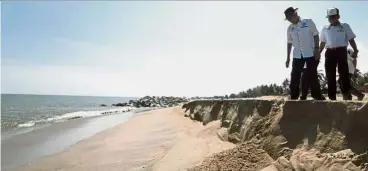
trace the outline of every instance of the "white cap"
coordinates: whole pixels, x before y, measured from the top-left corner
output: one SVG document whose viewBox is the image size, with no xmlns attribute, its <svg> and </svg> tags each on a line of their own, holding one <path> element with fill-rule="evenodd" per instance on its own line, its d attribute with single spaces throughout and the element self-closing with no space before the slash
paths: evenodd
<svg viewBox="0 0 368 171">
<path fill-rule="evenodd" d="M 330 16 L 338 15 L 338 10 L 335 8 L 330 8 L 327 10 L 327 14 L 326 18 L 328 18 Z"/>
</svg>

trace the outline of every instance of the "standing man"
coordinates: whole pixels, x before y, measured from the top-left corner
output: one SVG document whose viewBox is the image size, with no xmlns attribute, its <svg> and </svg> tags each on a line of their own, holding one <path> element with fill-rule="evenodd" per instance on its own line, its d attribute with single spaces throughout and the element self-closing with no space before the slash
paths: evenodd
<svg viewBox="0 0 368 171">
<path fill-rule="evenodd" d="M 294 47 L 293 54 L 292 69 L 291 73 L 290 90 L 290 95 L 292 100 L 298 99 L 300 94 L 299 89 L 301 74 L 303 70 L 303 67 L 306 63 L 306 80 L 310 83 L 311 87 L 311 92 L 312 96 L 317 100 L 321 100 L 321 92 L 320 87 L 318 83 L 317 72 L 317 62 L 320 56 L 319 49 L 319 42 L 318 31 L 314 23 L 311 19 L 302 19 L 298 16 L 297 11 L 298 8 L 288 7 L 284 12 L 286 19 L 291 23 L 287 30 L 287 54 L 286 67 L 289 68 L 291 48 Z"/>
<path fill-rule="evenodd" d="M 349 79 L 352 81 L 353 78 L 354 80 L 357 74 L 357 67 L 356 69 L 357 63 L 357 58 L 353 58 L 352 56 L 354 51 L 352 49 L 348 49 L 347 51 L 348 53 L 347 58 L 349 73 Z M 360 101 L 364 99 L 365 95 L 358 90 L 352 85 L 351 84 L 350 90 L 351 91 L 349 91 L 352 95 L 357 96 L 358 100 Z M 338 82 L 340 86 L 340 90 L 342 88 L 341 85 L 342 85 L 340 77 L 338 81 Z"/>
<path fill-rule="evenodd" d="M 327 17 L 330 24 L 326 25 L 322 28 L 321 35 L 320 54 L 326 46 L 325 59 L 325 69 L 327 78 L 328 86 L 328 95 L 330 100 L 336 100 L 336 67 L 338 67 L 338 71 L 341 81 L 341 91 L 343 95 L 343 100 L 351 100 L 352 98 L 349 92 L 351 86 L 350 84 L 348 63 L 347 62 L 347 47 L 349 42 L 354 51 L 352 55 L 353 58 L 356 58 L 358 51 L 354 38 L 356 37 L 349 25 L 345 23 L 340 23 L 339 19 L 340 17 L 338 8 L 331 8 L 327 10 Z"/>
</svg>

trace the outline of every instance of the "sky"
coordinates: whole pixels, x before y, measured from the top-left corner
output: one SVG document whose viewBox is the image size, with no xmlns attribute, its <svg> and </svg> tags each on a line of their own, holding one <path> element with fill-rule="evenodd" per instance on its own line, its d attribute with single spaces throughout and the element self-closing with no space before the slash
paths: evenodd
<svg viewBox="0 0 368 171">
<path fill-rule="evenodd" d="M 288 6 L 299 7 L 299 15 L 303 18 L 312 18 L 319 30 L 329 21 L 325 18 L 327 8 L 336 7 L 340 9 L 341 21 L 349 24 L 357 36 L 356 40 L 359 51 L 358 68 L 363 71 L 368 71 L 368 21 L 368 1 L 311 1 L 282 2 L 244 1 L 141 1 L 137 2 L 127 1 L 46 1 L 33 2 L 21 1 L 15 2 L 1 2 L 1 93 L 30 94 L 76 95 L 111 96 L 133 96 L 156 95 L 189 96 L 210 96 L 234 93 L 263 84 L 281 84 L 284 79 L 290 77 L 290 69 L 285 68 L 286 52 L 286 31 L 289 24 L 285 19 L 283 12 Z M 324 54 L 318 70 L 324 70 Z"/>
</svg>

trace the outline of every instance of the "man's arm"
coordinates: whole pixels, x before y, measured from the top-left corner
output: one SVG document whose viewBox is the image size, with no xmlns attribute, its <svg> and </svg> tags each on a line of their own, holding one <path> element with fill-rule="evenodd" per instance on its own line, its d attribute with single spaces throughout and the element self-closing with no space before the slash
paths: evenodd
<svg viewBox="0 0 368 171">
<path fill-rule="evenodd" d="M 322 52 L 325 47 L 326 41 L 326 37 L 324 28 L 323 26 L 321 31 L 320 38 L 320 42 L 321 40 L 319 47 L 319 53 L 323 53 Z"/>
<path fill-rule="evenodd" d="M 325 47 L 325 42 L 322 42 L 321 40 L 319 48 L 319 53 L 323 53 L 322 52 Z"/>
<path fill-rule="evenodd" d="M 290 55 L 292 47 L 292 38 L 290 32 L 290 26 L 287 30 L 287 53 L 286 66 L 288 69 L 290 60 Z"/>
<path fill-rule="evenodd" d="M 314 38 L 315 49 L 317 49 L 318 51 L 319 47 L 319 36 L 317 35 L 315 35 Z"/>
<path fill-rule="evenodd" d="M 353 59 L 351 59 L 354 67 L 354 74 L 357 74 L 357 70 L 358 72 L 357 67 L 357 58 L 354 58 L 350 57 L 349 55 L 349 58 L 351 58 Z"/>
<path fill-rule="evenodd" d="M 358 57 L 357 56 L 358 51 L 359 52 L 358 50 L 354 39 L 356 38 L 356 36 L 352 30 L 349 24 L 344 24 L 343 26 L 345 29 L 346 37 L 348 41 L 349 39 L 349 44 L 350 44 L 354 51 L 353 55 L 351 56 L 354 58 Z"/>
<path fill-rule="evenodd" d="M 290 55 L 292 47 L 292 43 L 287 43 L 287 59 L 290 59 Z"/>
<path fill-rule="evenodd" d="M 349 42 L 355 53 L 359 52 L 358 51 L 356 43 L 354 39 L 355 38 L 351 39 L 350 38 Z M 354 58 L 356 58 L 356 56 L 351 56 Z"/>
<path fill-rule="evenodd" d="M 314 38 L 315 49 L 314 50 L 314 56 L 315 60 L 319 61 L 320 59 L 321 54 L 319 48 L 319 36 L 317 35 L 315 35 Z"/>
</svg>

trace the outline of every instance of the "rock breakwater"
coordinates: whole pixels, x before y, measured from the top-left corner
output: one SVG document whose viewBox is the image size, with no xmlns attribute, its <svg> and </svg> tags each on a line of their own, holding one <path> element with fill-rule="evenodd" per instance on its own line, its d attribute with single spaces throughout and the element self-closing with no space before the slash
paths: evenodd
<svg viewBox="0 0 368 171">
<path fill-rule="evenodd" d="M 125 103 L 121 103 L 113 104 L 113 106 L 117 106 L 124 107 L 128 106 L 133 107 L 139 108 L 142 107 L 155 107 L 159 108 L 164 107 L 172 107 L 177 106 L 190 100 L 189 98 L 180 97 L 164 96 L 146 96 L 137 100 L 130 100 L 130 101 Z"/>
</svg>

